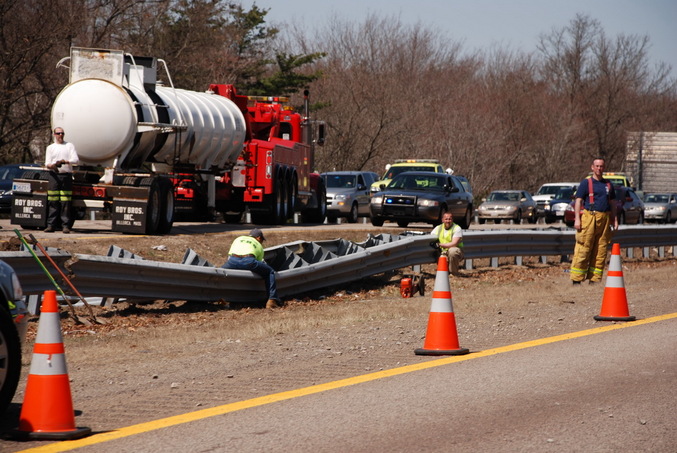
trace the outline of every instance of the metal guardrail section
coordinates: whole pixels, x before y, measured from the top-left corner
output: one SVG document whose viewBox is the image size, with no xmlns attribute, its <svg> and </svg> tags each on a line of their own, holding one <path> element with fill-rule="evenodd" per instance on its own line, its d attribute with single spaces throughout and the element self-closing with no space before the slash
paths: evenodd
<svg viewBox="0 0 677 453">
<path fill-rule="evenodd" d="M 78 290 L 86 297 L 99 296 L 105 298 L 147 299 L 249 302 L 266 298 L 262 279 L 248 271 L 222 269 L 201 258 L 195 251 L 188 249 L 181 264 L 145 260 L 113 245 L 106 256 L 80 255 L 71 256 L 60 249 L 47 249 L 49 253 L 62 269 L 68 269 Z M 277 284 L 280 296 L 288 296 L 316 289 L 346 283 L 380 273 L 418 264 L 435 263 L 437 253 L 431 246 L 432 236 L 418 232 L 409 232 L 399 236 L 383 235 L 371 236 L 363 243 L 354 243 L 341 239 L 313 242 L 300 241 L 265 249 L 265 259 L 278 273 Z M 573 253 L 575 235 L 572 229 L 551 228 L 544 230 L 464 231 L 464 251 L 467 259 L 520 256 L 559 256 Z M 613 241 L 620 243 L 622 248 L 643 247 L 648 254 L 648 247 L 677 246 L 677 226 L 633 227 L 623 226 L 614 236 Z M 16 270 L 26 294 L 38 294 L 53 287 L 28 251 L 15 252 L 0 252 L 0 257 Z"/>
<path fill-rule="evenodd" d="M 119 258 L 119 248 L 113 257 L 86 255 L 75 255 L 67 265 L 75 277 L 73 281 L 80 292 L 85 295 L 117 298 L 213 301 L 221 299 L 232 302 L 248 302 L 265 299 L 266 295 L 262 279 L 248 271 L 215 268 L 189 248 L 181 264 L 150 261 L 136 258 Z M 277 270 L 277 284 L 279 296 L 287 296 L 325 287 L 357 280 L 368 276 L 412 265 L 435 262 L 436 254 L 429 235 L 405 236 L 377 235 L 362 243 L 354 243 L 341 239 L 317 242 L 305 242 L 301 241 L 266 249 L 265 260 Z"/>
<path fill-rule="evenodd" d="M 0 252 L 0 259 L 11 265 L 19 277 L 22 288 L 25 294 L 38 294 L 50 289 L 54 289 L 53 285 L 40 266 L 36 263 L 35 259 L 23 244 L 20 251 L 6 252 Z M 46 247 L 45 249 L 54 262 L 59 266 L 62 271 L 67 272 L 65 265 L 66 261 L 72 257 L 69 253 L 57 248 Z M 61 277 L 41 251 L 33 244 L 33 250 L 45 267 L 56 281 L 59 282 Z M 65 284 L 62 289 L 66 289 Z"/>
<path fill-rule="evenodd" d="M 464 231 L 464 254 L 467 259 L 500 257 L 545 256 L 569 255 L 573 254 L 575 242 L 575 231 L 571 229 L 551 228 L 540 230 Z M 677 245 L 677 227 L 671 226 L 658 226 L 654 227 L 638 226 L 623 226 L 613 234 L 612 242 L 619 242 L 622 248 L 635 247 L 660 247 Z"/>
</svg>

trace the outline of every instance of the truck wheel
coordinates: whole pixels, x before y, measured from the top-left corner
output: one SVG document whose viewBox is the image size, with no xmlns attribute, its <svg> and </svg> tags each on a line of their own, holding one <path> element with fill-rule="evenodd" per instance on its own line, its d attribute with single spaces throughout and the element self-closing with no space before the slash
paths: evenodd
<svg viewBox="0 0 677 453">
<path fill-rule="evenodd" d="M 21 344 L 11 315 L 4 306 L 0 307 L 0 414 L 3 414 L 10 403 L 15 393 L 19 381 L 21 369 Z M 6 302 L 2 301 L 2 305 Z"/>
<path fill-rule="evenodd" d="M 297 209 L 298 189 L 298 182 L 296 173 L 293 173 L 288 183 L 286 192 L 287 194 L 287 219 L 292 219 Z"/>
<path fill-rule="evenodd" d="M 174 219 L 174 189 L 172 181 L 167 178 L 158 178 L 160 207 L 160 215 L 157 230 L 157 234 L 166 234 L 170 232 L 172 228 Z"/>
<path fill-rule="evenodd" d="M 157 233 L 162 211 L 161 206 L 162 201 L 161 196 L 160 185 L 155 178 L 150 184 L 147 207 L 145 234 L 152 235 Z"/>
<path fill-rule="evenodd" d="M 324 184 L 324 182 L 320 179 L 318 183 L 317 190 L 317 206 L 313 208 L 308 209 L 304 211 L 303 216 L 304 222 L 320 224 L 324 222 L 327 216 L 326 211 L 326 190 Z"/>
<path fill-rule="evenodd" d="M 348 224 L 349 223 L 357 223 L 358 219 L 358 207 L 356 203 L 353 203 L 353 204 L 349 213 L 347 217 Z"/>
</svg>

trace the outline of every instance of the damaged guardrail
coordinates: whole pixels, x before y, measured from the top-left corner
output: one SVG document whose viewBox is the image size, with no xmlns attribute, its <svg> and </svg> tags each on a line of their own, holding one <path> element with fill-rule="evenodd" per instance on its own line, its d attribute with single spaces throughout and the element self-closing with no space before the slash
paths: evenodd
<svg viewBox="0 0 677 453">
<path fill-rule="evenodd" d="M 78 290 L 87 297 L 141 299 L 249 302 L 266 298 L 262 279 L 248 271 L 217 268 L 189 248 L 180 264 L 145 260 L 113 245 L 106 256 L 84 255 L 71 255 L 58 249 L 49 249 L 49 253 L 61 267 L 68 269 Z M 397 236 L 382 234 L 370 237 L 363 243 L 354 243 L 341 239 L 313 242 L 300 241 L 265 249 L 265 259 L 276 270 L 278 291 L 284 297 L 317 289 L 346 283 L 384 272 L 415 265 L 435 262 L 438 253 L 431 245 L 434 237 L 417 231 Z M 573 253 L 575 235 L 573 230 L 552 228 L 543 230 L 464 231 L 464 250 L 466 261 L 482 258 L 537 256 L 561 256 Z M 613 241 L 620 243 L 622 248 L 641 247 L 648 256 L 649 247 L 659 247 L 659 256 L 664 256 L 664 247 L 677 245 L 677 226 L 624 227 L 614 234 Z M 39 294 L 51 287 L 50 282 L 36 265 L 28 251 L 18 252 L 0 252 L 0 258 L 14 267 L 26 294 Z"/>
</svg>

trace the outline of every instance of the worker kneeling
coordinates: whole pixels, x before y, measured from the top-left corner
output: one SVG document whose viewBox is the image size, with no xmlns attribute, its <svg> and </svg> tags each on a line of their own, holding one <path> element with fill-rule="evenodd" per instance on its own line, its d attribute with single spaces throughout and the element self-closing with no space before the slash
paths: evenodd
<svg viewBox="0 0 677 453">
<path fill-rule="evenodd" d="M 249 270 L 262 277 L 264 281 L 268 295 L 268 299 L 266 304 L 266 308 L 273 308 L 281 306 L 280 300 L 277 294 L 275 275 L 275 270 L 263 261 L 264 255 L 264 251 L 262 243 L 265 239 L 264 235 L 260 229 L 252 229 L 248 236 L 241 236 L 236 238 L 230 247 L 228 261 L 221 267 L 227 269 L 232 269 Z"/>
<path fill-rule="evenodd" d="M 460 276 L 459 267 L 460 262 L 465 258 L 462 250 L 463 246 L 463 233 L 461 227 L 453 222 L 453 216 L 451 212 L 445 212 L 442 217 L 442 224 L 436 226 L 430 234 L 436 237 L 442 254 L 447 256 L 449 265 L 449 273 L 456 277 Z"/>
</svg>

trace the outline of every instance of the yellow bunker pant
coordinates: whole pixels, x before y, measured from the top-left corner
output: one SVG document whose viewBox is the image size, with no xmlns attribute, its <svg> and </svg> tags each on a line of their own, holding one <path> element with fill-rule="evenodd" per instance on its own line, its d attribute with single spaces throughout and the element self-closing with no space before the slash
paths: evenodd
<svg viewBox="0 0 677 453">
<path fill-rule="evenodd" d="M 571 281 L 583 281 L 586 277 L 591 281 L 601 281 L 604 268 L 606 263 L 607 251 L 608 246 L 611 240 L 612 232 L 610 225 L 610 214 L 602 212 L 593 212 L 584 210 L 581 215 L 581 231 L 576 233 L 576 240 L 573 259 L 570 270 Z"/>
</svg>

